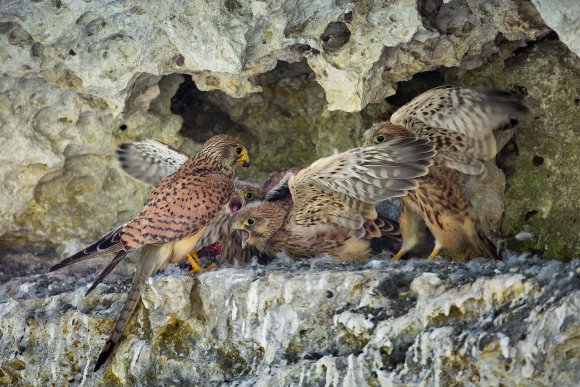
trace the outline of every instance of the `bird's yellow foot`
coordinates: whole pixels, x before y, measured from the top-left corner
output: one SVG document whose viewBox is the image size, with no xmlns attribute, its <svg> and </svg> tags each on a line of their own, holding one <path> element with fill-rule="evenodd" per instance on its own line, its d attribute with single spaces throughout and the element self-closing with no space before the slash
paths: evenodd
<svg viewBox="0 0 580 387">
<path fill-rule="evenodd" d="M 401 250 L 390 259 L 394 261 L 395 261 L 400 259 L 405 253 L 405 252 Z"/>
<path fill-rule="evenodd" d="M 187 258 L 190 263 L 192 267 L 192 268 L 189 273 L 193 273 L 198 272 L 203 270 L 195 260 L 199 258 L 197 252 L 193 251 L 187 256 Z"/>
<path fill-rule="evenodd" d="M 439 253 L 441 248 L 437 246 L 436 246 L 428 257 L 429 260 L 431 260 L 435 258 Z"/>
</svg>

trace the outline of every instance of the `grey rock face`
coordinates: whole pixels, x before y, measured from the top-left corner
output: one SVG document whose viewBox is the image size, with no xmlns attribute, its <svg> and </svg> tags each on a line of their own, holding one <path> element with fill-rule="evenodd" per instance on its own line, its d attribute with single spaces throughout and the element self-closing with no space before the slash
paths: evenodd
<svg viewBox="0 0 580 387">
<path fill-rule="evenodd" d="M 548 26 L 558 33 L 560 40 L 566 44 L 571 51 L 580 57 L 580 3 L 573 0 L 560 0 L 556 1 L 550 0 L 532 0 L 532 2 Z"/>
<path fill-rule="evenodd" d="M 279 0 L 266 3 L 252 0 L 186 4 L 174 0 L 151 4 L 133 0 L 116 2 L 74 0 L 67 2 L 14 2 L 2 5 L 0 33 L 5 34 L 0 55 L 5 71 L 15 77 L 40 77 L 78 92 L 94 95 L 106 101 L 112 111 L 126 113 L 133 110 L 128 105 L 137 84 L 148 78 L 173 73 L 192 74 L 201 90 L 218 89 L 238 98 L 259 90 L 249 77 L 274 69 L 277 60 L 293 62 L 305 57 L 325 92 L 330 110 L 358 111 L 370 102 L 375 102 L 394 93 L 396 82 L 410 78 L 413 74 L 439 66 L 459 66 L 476 67 L 497 50 L 496 38 L 498 34 L 517 44 L 534 38 L 545 30 L 530 3 L 519 4 L 509 1 L 495 1 L 492 6 L 494 17 L 490 19 L 488 5 L 467 1 L 439 2 L 407 0 L 393 2 L 373 1 L 362 3 L 347 1 L 299 2 Z"/>
<path fill-rule="evenodd" d="M 110 385 L 133 384 L 148 385 L 191 383 L 195 384 L 274 385 L 304 384 L 367 385 L 417 384 L 440 385 L 552 385 L 573 386 L 580 376 L 578 342 L 580 326 L 580 262 L 567 263 L 543 261 L 529 256 L 514 256 L 504 263 L 481 260 L 459 263 L 423 261 L 391 262 L 376 260 L 364 265 L 343 264 L 327 259 L 298 263 L 287 262 L 282 259 L 266 267 L 234 268 L 204 273 L 195 278 L 171 270 L 150 280 L 142 292 L 143 301 L 127 334 L 105 370 L 92 374 L 93 363 L 119 310 L 129 281 L 113 275 L 113 284 L 99 286 L 92 296 L 82 296 L 94 274 L 94 269 L 47 275 L 38 273 L 25 278 L 14 278 L 0 286 L 2 334 L 0 338 L 0 382 L 11 384 L 61 384 Z"/>
</svg>

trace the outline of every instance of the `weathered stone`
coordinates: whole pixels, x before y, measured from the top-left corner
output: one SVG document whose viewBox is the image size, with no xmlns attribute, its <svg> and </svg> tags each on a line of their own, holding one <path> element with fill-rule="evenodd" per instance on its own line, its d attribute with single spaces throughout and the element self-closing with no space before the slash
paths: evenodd
<svg viewBox="0 0 580 387">
<path fill-rule="evenodd" d="M 114 153 L 115 144 L 136 138 L 153 137 L 181 146 L 192 142 L 178 135 L 182 119 L 176 115 L 138 114 L 122 120 L 115 118 L 101 101 L 92 96 L 77 93 L 52 85 L 41 79 L 1 77 L 0 82 L 0 161 L 0 239 L 4 248 L 10 248 L 34 245 L 64 248 L 65 252 L 72 252 L 85 241 L 96 238 L 110 227 L 128 220 L 138 212 L 150 188 L 131 179 L 118 167 Z"/>
<path fill-rule="evenodd" d="M 391 262 L 380 260 L 363 265 L 347 265 L 326 259 L 295 264 L 281 260 L 266 267 L 215 270 L 194 278 L 171 270 L 150 280 L 142 291 L 143 301 L 122 343 L 102 372 L 92 373 L 93 364 L 121 307 L 129 281 L 114 274 L 110 285 L 100 285 L 89 297 L 82 297 L 96 270 L 90 269 L 14 278 L 0 286 L 0 320 L 3 328 L 0 338 L 0 376 L 6 384 L 53 384 L 128 385 L 190 384 L 281 385 L 297 384 L 372 385 L 424 384 L 433 385 L 548 385 L 575 386 L 579 378 L 580 286 L 580 262 L 550 262 L 523 255 L 510 258 L 506 263 L 482 260 L 459 263 L 424 261 Z"/>
<path fill-rule="evenodd" d="M 192 74 L 200 90 L 219 89 L 237 98 L 260 90 L 249 80 L 252 76 L 273 69 L 278 59 L 292 62 L 306 58 L 325 94 L 330 110 L 358 111 L 371 102 L 376 102 L 395 91 L 397 82 L 410 78 L 413 74 L 440 66 L 473 68 L 483 63 L 488 56 L 503 48 L 498 35 L 517 45 L 547 30 L 530 2 L 494 1 L 491 7 L 484 3 L 457 0 L 452 2 L 403 0 L 386 3 L 382 1 L 358 2 L 299 2 L 277 0 L 266 3 L 249 0 L 186 4 L 177 0 L 149 4 L 134 0 L 118 2 L 71 0 L 3 4 L 0 9 L 0 31 L 5 34 L 0 51 L 4 71 L 16 77 L 38 76 L 81 93 L 91 94 L 106 101 L 113 112 L 133 113 L 135 106 L 127 105 L 132 91 L 143 79 L 173 73 Z"/>
<path fill-rule="evenodd" d="M 531 0 L 546 24 L 551 28 L 558 33 L 560 40 L 568 46 L 568 48 L 578 56 L 580 56 L 580 2 L 573 0 Z"/>
</svg>

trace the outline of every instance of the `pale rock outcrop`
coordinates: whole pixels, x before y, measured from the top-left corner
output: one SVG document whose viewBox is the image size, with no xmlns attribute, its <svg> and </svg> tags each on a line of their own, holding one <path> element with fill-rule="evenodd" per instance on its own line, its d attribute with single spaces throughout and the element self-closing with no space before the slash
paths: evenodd
<svg viewBox="0 0 580 387">
<path fill-rule="evenodd" d="M 393 263 L 379 259 L 365 264 L 341 264 L 326 258 L 297 264 L 281 260 L 264 267 L 219 269 L 194 277 L 172 270 L 151 279 L 142 292 L 143 302 L 129 331 L 105 369 L 93 374 L 94 363 L 123 300 L 129 281 L 113 274 L 113 284 L 99 286 L 89 297 L 82 296 L 95 274 L 94 269 L 15 278 L 0 286 L 0 320 L 3 328 L 0 338 L 0 382 L 11 384 L 157 385 L 161 384 L 296 385 L 334 384 L 351 386 L 412 384 L 445 385 L 547 385 L 574 386 L 579 377 L 580 261 L 567 263 L 544 261 L 526 255 L 512 257 L 505 262 L 477 260 L 465 263 L 417 260 Z"/>
<path fill-rule="evenodd" d="M 547 25 L 557 33 L 561 41 L 566 44 L 571 51 L 580 57 L 580 2 L 573 0 L 532 0 L 532 2 L 540 14 Z"/>
</svg>

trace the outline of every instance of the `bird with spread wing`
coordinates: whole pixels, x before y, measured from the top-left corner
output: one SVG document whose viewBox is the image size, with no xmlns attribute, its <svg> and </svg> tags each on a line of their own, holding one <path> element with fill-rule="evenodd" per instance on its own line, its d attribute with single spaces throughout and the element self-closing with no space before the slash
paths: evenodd
<svg viewBox="0 0 580 387">
<path fill-rule="evenodd" d="M 194 270 L 201 270 L 196 261 L 198 254 L 202 254 L 207 246 L 218 245 L 218 249 L 212 251 L 219 251 L 219 264 L 247 263 L 259 253 L 253 248 L 241 249 L 240 235 L 230 233 L 230 223 L 231 215 L 247 204 L 264 200 L 267 192 L 273 187 L 285 176 L 288 171 L 298 171 L 300 168 L 292 168 L 272 173 L 262 186 L 240 181 L 235 181 L 235 193 L 231 198 L 227 206 L 221 211 L 212 224 L 208 226 L 192 252 L 187 256 Z M 118 159 L 125 172 L 141 181 L 151 185 L 156 185 L 165 177 L 175 171 L 189 156 L 174 148 L 161 142 L 149 139 L 141 141 L 121 144 L 117 150 Z"/>
<path fill-rule="evenodd" d="M 269 255 L 284 253 L 295 258 L 306 258 L 315 257 L 325 253 L 340 259 L 364 259 L 371 255 L 371 240 L 380 236 L 384 223 L 377 218 L 376 202 L 390 198 L 401 196 L 418 186 L 416 179 L 427 174 L 434 155 L 433 147 L 427 140 L 412 138 L 392 141 L 365 148 L 356 148 L 340 154 L 324 158 L 295 173 L 288 173 L 284 179 L 267 194 L 268 201 L 249 205 L 233 215 L 231 229 L 241 233 L 243 246 L 254 246 L 259 251 Z"/>
<path fill-rule="evenodd" d="M 484 160 L 493 158 L 497 152 L 494 131 L 512 128 L 517 122 L 517 118 L 528 113 L 528 108 L 517 98 L 507 93 L 493 90 L 482 90 L 457 87 L 440 87 L 428 91 L 418 96 L 392 114 L 389 119 L 374 124 L 365 135 L 365 145 L 374 145 L 399 139 L 425 138 L 435 149 L 434 164 L 427 175 L 418 179 L 418 187 L 401 198 L 403 204 L 399 220 L 403 244 L 400 250 L 392 259 L 398 259 L 415 246 L 420 238 L 426 224 L 435 239 L 435 246 L 429 258 L 435 257 L 443 247 L 454 257 L 463 258 L 478 255 L 494 258 L 499 258 L 495 245 L 472 217 L 472 206 L 459 184 L 464 176 L 479 176 L 485 172 Z"/>
<path fill-rule="evenodd" d="M 246 148 L 235 138 L 225 135 L 219 135 L 211 138 L 204 144 L 199 153 L 187 159 L 171 174 L 159 181 L 158 185 L 149 196 L 139 215 L 125 224 L 109 232 L 91 245 L 50 268 L 50 272 L 95 257 L 111 254 L 116 254 L 112 262 L 104 271 L 110 270 L 132 250 L 141 250 L 136 272 L 124 306 L 115 323 L 113 330 L 96 363 L 95 372 L 103 365 L 112 352 L 140 299 L 140 290 L 146 279 L 170 263 L 184 258 L 192 249 L 229 200 L 234 191 L 234 166 L 249 167 L 249 157 Z"/>
</svg>

